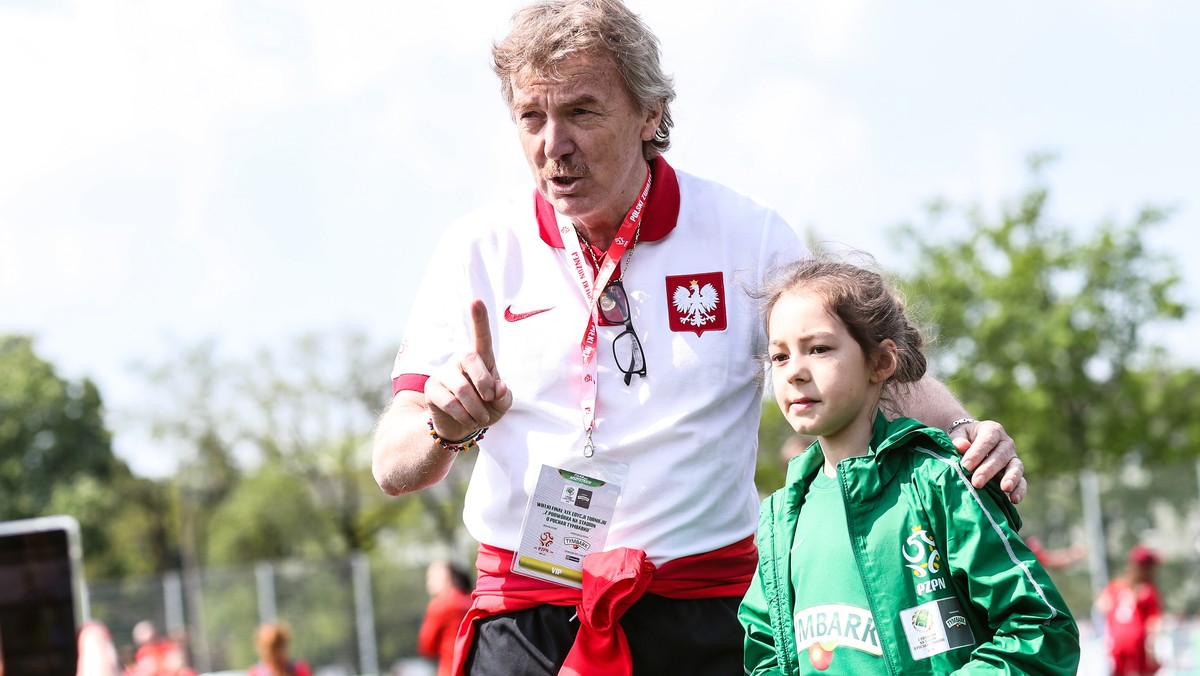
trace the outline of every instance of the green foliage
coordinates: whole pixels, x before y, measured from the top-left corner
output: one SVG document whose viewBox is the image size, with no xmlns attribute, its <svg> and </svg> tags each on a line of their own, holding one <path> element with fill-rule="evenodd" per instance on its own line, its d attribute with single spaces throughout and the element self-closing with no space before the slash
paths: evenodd
<svg viewBox="0 0 1200 676">
<path fill-rule="evenodd" d="M 1166 462 L 1190 460 L 1200 455 L 1200 416 L 1196 415 L 1197 402 L 1200 402 L 1200 369 L 1178 369 L 1155 368 L 1133 374 L 1142 395 L 1141 404 L 1145 425 L 1141 432 L 1144 440 L 1138 449 L 1149 458 Z"/>
<path fill-rule="evenodd" d="M 144 482 L 132 476 L 127 466 L 113 454 L 100 393 L 91 381 L 70 382 L 58 377 L 53 366 L 37 355 L 30 337 L 10 335 L 0 337 L 0 521 L 56 514 L 70 514 L 80 522 L 88 575 L 119 575 L 144 570 L 146 561 L 162 562 L 162 550 L 152 545 L 131 549 L 123 536 L 138 528 L 153 530 L 154 514 L 143 511 Z"/>
<path fill-rule="evenodd" d="M 204 640 L 210 660 L 210 668 L 224 670 L 244 670 L 257 661 L 255 637 L 259 614 L 256 582 L 252 568 L 236 568 L 214 567 L 206 570 L 203 577 L 201 597 L 205 623 Z"/>
<path fill-rule="evenodd" d="M 1067 471 L 1086 465 L 1111 465 L 1130 450 L 1145 447 L 1144 430 L 1161 414 L 1146 407 L 1148 382 L 1142 373 L 1161 363 L 1162 352 L 1146 344 L 1142 336 L 1149 325 L 1181 318 L 1186 308 L 1172 298 L 1180 279 L 1172 260 L 1144 248 L 1144 233 L 1165 219 L 1164 211 L 1147 207 L 1128 224 L 1103 223 L 1085 238 L 1069 227 L 1053 224 L 1047 214 L 1049 192 L 1037 172 L 1043 160 L 1033 160 L 1033 186 L 991 221 L 974 207 L 958 211 L 967 231 L 959 235 L 944 220 L 955 211 L 942 202 L 930 207 L 930 224 L 901 229 L 902 245 L 916 250 L 906 292 L 928 304 L 936 330 L 934 370 L 974 413 L 1006 422 L 1030 473 Z M 1180 452 L 1178 448 L 1155 448 L 1147 454 Z"/>
<path fill-rule="evenodd" d="M 375 598 L 375 617 L 379 652 L 384 666 L 401 657 L 417 656 L 416 646 L 420 625 L 429 597 L 425 587 L 425 567 L 405 563 L 379 557 L 372 557 L 372 586 Z M 378 600 L 387 599 L 386 603 Z"/>
<path fill-rule="evenodd" d="M 82 474 L 67 478 L 56 485 L 46 514 L 73 514 L 80 523 L 86 572 L 91 579 L 146 574 L 178 566 L 171 544 L 174 540 L 168 494 L 162 485 L 153 481 L 134 477 L 123 467 L 108 481 L 102 481 L 95 476 Z"/>
<path fill-rule="evenodd" d="M 783 486 L 786 475 L 787 459 L 798 450 L 802 450 L 812 442 L 812 438 L 797 434 L 787 422 L 774 399 L 773 395 L 767 394 L 763 402 L 758 439 L 759 443 L 755 477 L 755 482 L 760 494 L 766 496 Z"/>
<path fill-rule="evenodd" d="M 403 532 L 407 538 L 434 540 L 449 545 L 462 539 L 461 504 L 466 478 L 459 470 L 437 488 L 396 499 L 383 494 L 370 475 L 370 432 L 389 395 L 386 378 L 392 351 L 373 351 L 360 334 L 338 336 L 307 335 L 280 351 L 261 351 L 249 360 L 225 360 L 211 341 L 184 350 L 182 355 L 162 365 L 145 369 L 149 385 L 163 394 L 144 415 L 149 430 L 162 443 L 182 449 L 185 459 L 174 482 L 184 528 L 183 545 L 194 547 L 197 564 L 212 565 L 296 557 L 330 557 L 374 549 L 381 532 Z"/>
<path fill-rule="evenodd" d="M 265 464 L 239 482 L 224 501 L 216 507 L 211 523 L 215 525 L 208 540 L 210 560 L 226 564 L 297 558 L 325 558 L 346 553 L 340 550 L 345 544 L 335 536 L 336 524 L 332 513 L 320 508 L 306 483 L 285 471 L 277 462 Z M 252 528 L 226 526 L 233 524 L 252 524 Z"/>
<path fill-rule="evenodd" d="M 89 476 L 104 481 L 112 476 L 119 464 L 112 452 L 109 434 L 102 421 L 102 405 L 99 393 L 90 380 L 72 383 L 58 377 L 52 365 L 34 354 L 32 339 L 24 336 L 0 336 L 0 519 L 28 518 L 45 514 L 56 486 L 79 476 Z"/>
</svg>

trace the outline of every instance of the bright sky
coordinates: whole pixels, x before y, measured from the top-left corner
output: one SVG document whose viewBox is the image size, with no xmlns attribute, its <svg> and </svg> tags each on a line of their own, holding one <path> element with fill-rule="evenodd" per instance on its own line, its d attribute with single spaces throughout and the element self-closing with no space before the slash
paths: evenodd
<svg viewBox="0 0 1200 676">
<path fill-rule="evenodd" d="M 288 344 L 303 332 L 362 329 L 378 344 L 398 344 L 418 276 L 444 224 L 510 186 L 529 184 L 514 132 L 488 66 L 489 44 L 506 32 L 516 0 L 410 3 L 389 0 L 154 2 L 119 0 L 0 0 L 0 222 L 0 333 L 32 333 L 40 353 L 71 379 L 92 377 L 115 413 L 135 410 L 148 394 L 128 366 L 137 360 L 162 361 L 207 337 L 232 352 Z M 1110 217 L 1127 222 L 1147 200 L 1177 209 L 1151 244 L 1176 255 L 1185 272 L 1184 300 L 1200 307 L 1200 68 L 1200 5 L 1189 0 L 1083 0 L 974 3 L 855 0 L 792 1 L 628 0 L 661 37 L 666 67 L 677 79 L 673 165 L 750 192 L 778 208 L 795 227 L 871 251 L 886 263 L 898 263 L 880 235 L 937 195 L 994 207 L 1023 187 L 1025 155 L 1051 149 L 1062 158 L 1050 171 L 1055 217 L 1084 229 Z M 174 463 L 117 424 L 115 447 L 140 473 L 163 474 Z M 1181 361 L 1200 363 L 1185 338 L 1200 331 L 1200 310 L 1186 326 L 1161 336 Z"/>
</svg>

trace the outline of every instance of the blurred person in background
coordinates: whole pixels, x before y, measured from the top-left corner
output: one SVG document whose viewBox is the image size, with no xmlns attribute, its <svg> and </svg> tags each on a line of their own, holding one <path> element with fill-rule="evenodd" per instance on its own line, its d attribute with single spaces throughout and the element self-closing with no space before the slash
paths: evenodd
<svg viewBox="0 0 1200 676">
<path fill-rule="evenodd" d="M 309 665 L 303 660 L 290 658 L 289 654 L 291 635 L 290 627 L 284 622 L 262 624 L 256 632 L 256 647 L 260 661 L 250 668 L 248 672 L 250 676 L 311 676 Z"/>
<path fill-rule="evenodd" d="M 1154 551 L 1138 544 L 1130 552 L 1128 565 L 1123 573 L 1106 586 L 1097 601 L 1097 609 L 1104 614 L 1106 623 L 1105 640 L 1110 659 L 1110 673 L 1114 676 L 1147 676 L 1158 671 L 1159 665 L 1153 649 L 1162 614 L 1160 597 L 1154 578 L 1160 559 Z"/>
<path fill-rule="evenodd" d="M 132 669 L 126 669 L 126 676 L 191 676 L 195 673 L 188 667 L 184 652 L 178 643 L 168 637 L 159 634 L 157 628 L 151 620 L 142 620 L 134 626 L 132 633 L 136 646 L 135 659 Z"/>
<path fill-rule="evenodd" d="M 1034 554 L 1040 564 L 1049 569 L 1059 569 L 1068 567 L 1084 559 L 1087 552 L 1086 547 L 1082 544 L 1075 544 L 1065 549 L 1050 549 L 1046 547 L 1038 536 L 1031 535 L 1023 538 L 1026 544 Z"/>
<path fill-rule="evenodd" d="M 422 655 L 436 660 L 438 676 L 448 676 L 453 673 L 453 657 L 456 636 L 462 621 L 471 605 L 471 581 L 467 574 L 458 566 L 449 562 L 439 561 L 430 564 L 426 573 L 426 589 L 431 598 L 427 606 L 417 641 L 418 652 Z"/>
<path fill-rule="evenodd" d="M 79 633 L 78 640 L 78 653 L 77 676 L 118 676 L 121 672 L 117 652 L 108 629 L 105 625 L 95 621 L 90 621 L 85 623 Z M 1 669 L 0 676 L 4 676 Z"/>
</svg>

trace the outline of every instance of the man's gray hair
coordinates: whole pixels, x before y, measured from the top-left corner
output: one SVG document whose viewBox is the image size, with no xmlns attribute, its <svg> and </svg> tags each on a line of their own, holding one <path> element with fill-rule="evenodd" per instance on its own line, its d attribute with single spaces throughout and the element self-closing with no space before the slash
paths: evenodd
<svg viewBox="0 0 1200 676">
<path fill-rule="evenodd" d="M 493 69 L 500 78 L 502 95 L 511 109 L 513 101 L 513 83 L 515 78 L 530 73 L 537 73 L 554 77 L 564 61 L 577 54 L 607 54 L 611 56 L 635 105 L 647 112 L 662 106 L 662 117 L 653 139 L 643 143 L 643 152 L 647 160 L 667 150 L 670 144 L 670 128 L 674 125 L 668 105 L 675 97 L 673 80 L 661 70 L 659 41 L 641 19 L 618 0 L 538 0 L 514 13 L 512 29 L 507 37 L 493 45 Z"/>
</svg>

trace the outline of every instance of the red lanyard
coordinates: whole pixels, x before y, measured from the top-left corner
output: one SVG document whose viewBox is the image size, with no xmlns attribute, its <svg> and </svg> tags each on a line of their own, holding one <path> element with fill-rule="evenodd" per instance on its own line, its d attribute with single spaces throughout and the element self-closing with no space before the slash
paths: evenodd
<svg viewBox="0 0 1200 676">
<path fill-rule="evenodd" d="M 595 453 L 591 435 L 595 425 L 596 385 L 597 368 L 596 355 L 598 340 L 598 322 L 597 297 L 608 283 L 623 256 L 634 244 L 634 238 L 643 217 L 652 182 L 652 174 L 647 166 L 647 175 L 640 195 L 625 217 L 614 239 L 593 278 L 578 237 L 563 236 L 564 246 L 574 270 L 576 280 L 590 310 L 589 319 L 580 345 L 583 367 L 581 375 L 581 407 L 586 435 L 584 457 L 590 457 Z"/>
</svg>

